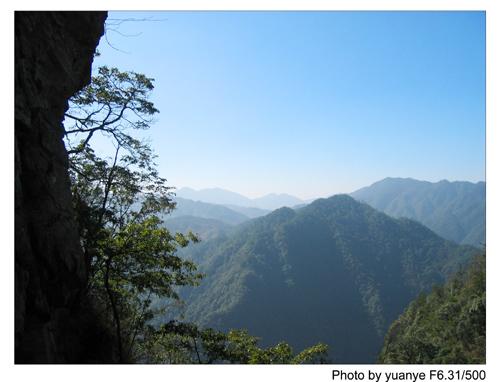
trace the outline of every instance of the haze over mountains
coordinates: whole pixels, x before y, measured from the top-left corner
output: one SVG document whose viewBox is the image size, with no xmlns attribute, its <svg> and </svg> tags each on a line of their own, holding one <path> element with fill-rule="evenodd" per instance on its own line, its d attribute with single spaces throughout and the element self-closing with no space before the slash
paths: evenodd
<svg viewBox="0 0 500 382">
<path fill-rule="evenodd" d="M 289 207 L 299 204 L 304 203 L 304 201 L 294 196 L 287 194 L 270 194 L 254 199 L 249 198 L 237 193 L 218 188 L 196 190 L 186 187 L 176 190 L 176 195 L 182 198 L 209 203 L 225 205 L 232 205 L 244 207 L 251 207 L 266 210 L 273 210 L 284 206 Z"/>
<path fill-rule="evenodd" d="M 227 224 L 234 225 L 239 224 L 249 219 L 249 217 L 243 214 L 225 206 L 217 204 L 213 204 L 176 197 L 175 199 L 177 208 L 164 218 L 168 219 L 184 216 L 190 216 L 217 220 Z"/>
<path fill-rule="evenodd" d="M 435 183 L 407 178 L 386 178 L 369 186 L 360 189 L 350 194 L 353 198 L 367 203 L 371 206 L 394 217 L 406 217 L 422 223 L 443 237 L 460 244 L 469 244 L 479 246 L 485 243 L 485 182 L 450 182 L 445 180 Z M 308 203 L 288 194 L 272 194 L 256 199 L 251 199 L 237 193 L 217 188 L 196 191 L 189 188 L 183 188 L 177 191 L 177 209 L 168 218 L 183 216 L 189 216 L 220 220 L 221 222 L 233 225 L 239 224 L 249 219 L 263 216 L 280 207 L 300 208 Z"/>
<path fill-rule="evenodd" d="M 164 222 L 164 226 L 172 232 L 180 232 L 185 233 L 189 231 L 195 232 L 201 240 L 206 240 L 218 237 L 231 231 L 235 226 L 220 220 L 187 215 L 189 216 L 180 216 L 167 219 Z"/>
<path fill-rule="evenodd" d="M 457 245 L 442 238 L 419 223 L 406 219 L 394 219 L 346 195 L 338 195 L 327 199 L 320 199 L 301 209 L 281 208 L 263 217 L 244 223 L 230 233 L 194 246 L 187 251 L 187 255 L 200 265 L 200 270 L 208 276 L 198 288 L 185 290 L 186 317 L 203 325 L 227 330 L 231 328 L 246 328 L 252 333 L 262 338 L 263 344 L 270 345 L 283 339 L 299 350 L 320 341 L 331 345 L 333 361 L 337 363 L 365 363 L 374 362 L 381 347 L 386 330 L 413 298 L 436 283 L 441 283 L 462 264 L 466 262 L 475 250 L 471 247 Z"/>
</svg>

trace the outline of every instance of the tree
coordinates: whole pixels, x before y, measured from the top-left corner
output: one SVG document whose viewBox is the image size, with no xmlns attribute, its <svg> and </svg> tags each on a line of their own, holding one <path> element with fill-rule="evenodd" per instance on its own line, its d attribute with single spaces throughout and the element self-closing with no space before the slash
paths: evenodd
<svg viewBox="0 0 500 382">
<path fill-rule="evenodd" d="M 147 334 L 141 341 L 143 352 L 142 362 L 151 363 L 176 363 L 183 364 L 194 363 L 205 364 L 220 363 L 243 364 L 290 364 L 325 363 L 328 350 L 328 345 L 318 344 L 304 350 L 298 354 L 294 354 L 292 347 L 285 342 L 281 342 L 274 346 L 263 348 L 258 347 L 259 339 L 248 334 L 247 330 L 231 330 L 227 334 L 210 328 L 200 329 L 195 324 L 171 321 L 156 329 L 150 326 Z"/>
<path fill-rule="evenodd" d="M 195 264 L 176 255 L 176 250 L 198 239 L 193 235 L 172 234 L 162 226 L 160 217 L 174 208 L 171 189 L 157 171 L 153 153 L 149 146 L 131 135 L 131 130 L 148 129 L 153 115 L 158 111 L 148 99 L 149 93 L 153 88 L 153 80 L 141 74 L 130 72 L 121 72 L 115 68 L 100 67 L 91 84 L 70 99 L 70 106 L 66 115 L 65 135 L 69 156 L 69 169 L 74 203 L 82 246 L 87 261 L 88 273 L 88 292 L 112 319 L 117 342 L 118 361 L 122 362 L 133 357 L 134 341 L 152 316 L 151 297 L 179 299 L 174 287 L 182 285 L 196 285 L 201 277 L 196 271 Z M 101 158 L 89 145 L 97 133 L 109 138 L 114 147 L 114 155 L 110 158 Z"/>
<path fill-rule="evenodd" d="M 69 155 L 81 152 L 87 147 L 96 133 L 100 133 L 114 140 L 118 146 L 126 148 L 129 152 L 138 154 L 151 155 L 149 147 L 131 136 L 129 132 L 131 129 L 140 130 L 148 130 L 153 120 L 153 116 L 159 112 L 149 98 L 149 94 L 154 88 L 153 79 L 141 74 L 133 72 L 122 72 L 115 68 L 110 68 L 103 66 L 98 68 L 98 75 L 92 77 L 91 83 L 70 99 L 69 108 L 66 114 L 65 135 Z"/>
</svg>

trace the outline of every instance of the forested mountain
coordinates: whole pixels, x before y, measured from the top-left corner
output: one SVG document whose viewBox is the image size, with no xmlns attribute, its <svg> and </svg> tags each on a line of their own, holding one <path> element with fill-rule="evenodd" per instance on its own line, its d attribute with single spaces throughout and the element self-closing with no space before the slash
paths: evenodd
<svg viewBox="0 0 500 382">
<path fill-rule="evenodd" d="M 207 203 L 176 197 L 175 199 L 176 203 L 176 210 L 163 217 L 167 221 L 173 218 L 184 216 L 198 217 L 208 219 L 217 220 L 223 223 L 234 225 L 239 224 L 250 219 L 245 215 L 227 207 L 220 205 Z"/>
<path fill-rule="evenodd" d="M 182 198 L 209 203 L 225 205 L 230 206 L 249 207 L 265 210 L 273 210 L 284 206 L 291 207 L 303 203 L 302 200 L 294 196 L 287 194 L 270 194 L 260 197 L 252 199 L 231 191 L 218 188 L 196 190 L 186 187 L 176 190 L 176 195 Z"/>
<path fill-rule="evenodd" d="M 242 224 L 229 236 L 207 241 L 191 248 L 189 255 L 206 275 L 200 287 L 183 291 L 187 304 L 186 317 L 204 325 L 222 329 L 245 328 L 255 335 L 261 337 L 264 345 L 284 340 L 299 350 L 320 341 L 330 346 L 330 357 L 334 363 L 369 363 L 375 361 L 383 342 L 383 337 L 389 325 L 420 292 L 427 290 L 436 283 L 441 283 L 463 263 L 469 259 L 474 249 L 447 241 L 419 223 L 406 219 L 392 218 L 346 195 L 339 195 L 326 199 L 320 199 L 300 209 L 281 208 L 265 216 Z"/>
<path fill-rule="evenodd" d="M 369 186 L 356 191 L 350 195 L 354 198 L 365 202 L 377 209 L 395 217 L 406 217 L 419 221 L 446 239 L 463 244 L 479 245 L 485 242 L 485 211 L 486 207 L 485 192 L 485 182 L 450 182 L 445 180 L 435 183 L 407 178 L 386 178 Z"/>
<path fill-rule="evenodd" d="M 384 346 L 379 358 L 380 363 L 425 364 L 439 363 L 446 364 L 477 364 L 486 362 L 486 280 L 485 255 L 476 257 L 466 272 L 460 272 L 444 285 L 435 287 L 431 293 L 419 296 L 391 326 L 386 336 Z"/>
</svg>

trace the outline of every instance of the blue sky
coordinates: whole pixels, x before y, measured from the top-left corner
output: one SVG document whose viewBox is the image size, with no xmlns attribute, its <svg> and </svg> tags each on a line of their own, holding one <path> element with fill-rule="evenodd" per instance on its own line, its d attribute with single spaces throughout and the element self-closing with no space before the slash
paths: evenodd
<svg viewBox="0 0 500 382">
<path fill-rule="evenodd" d="M 121 23 L 118 34 L 111 29 L 103 39 L 99 46 L 100 56 L 94 63 L 143 73 L 156 79 L 152 99 L 160 112 L 156 122 L 146 134 L 157 154 L 160 171 L 172 186 L 198 188 L 221 187 L 252 197 L 274 192 L 286 192 L 306 199 L 351 191 L 388 176 L 411 177 L 424 180 L 484 180 L 485 146 L 485 15 L 480 12 L 179 12 L 125 13 L 110 12 L 109 19 L 151 18 L 158 21 Z"/>
</svg>

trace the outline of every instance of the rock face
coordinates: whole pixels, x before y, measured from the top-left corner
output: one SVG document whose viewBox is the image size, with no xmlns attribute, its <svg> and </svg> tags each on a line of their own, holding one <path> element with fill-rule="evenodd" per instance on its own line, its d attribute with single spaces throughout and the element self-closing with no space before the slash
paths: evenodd
<svg viewBox="0 0 500 382">
<path fill-rule="evenodd" d="M 70 363 L 86 362 L 83 338 L 89 335 L 82 328 L 81 316 L 82 293 L 86 280 L 86 270 L 73 215 L 67 167 L 67 155 L 62 139 L 62 122 L 68 98 L 90 81 L 90 71 L 95 49 L 104 31 L 105 12 L 16 12 L 15 19 L 15 359 L 16 363 Z"/>
</svg>

